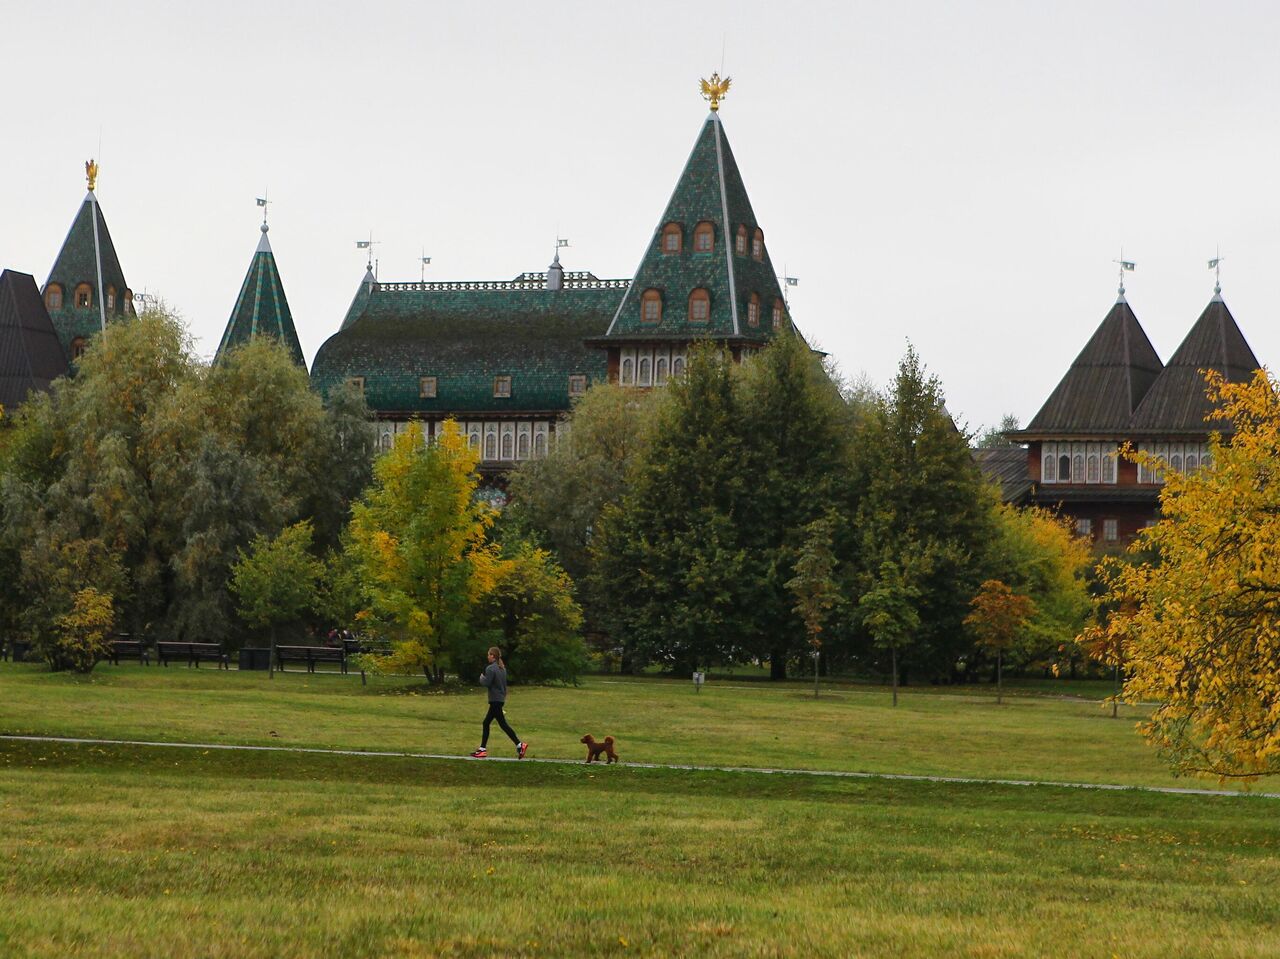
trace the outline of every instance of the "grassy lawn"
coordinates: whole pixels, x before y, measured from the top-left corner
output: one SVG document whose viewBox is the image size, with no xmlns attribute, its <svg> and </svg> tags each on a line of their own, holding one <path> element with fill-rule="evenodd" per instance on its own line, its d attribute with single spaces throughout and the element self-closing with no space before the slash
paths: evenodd
<svg viewBox="0 0 1280 959">
<path fill-rule="evenodd" d="M 0 740 L 0 956 L 227 957 L 626 956 L 1280 956 L 1280 800 L 683 771 L 52 744 Z M 815 704 L 806 687 L 689 690 L 683 684 L 591 681 L 579 689 L 512 689 L 512 719 L 541 755 L 576 756 L 582 730 L 617 735 L 624 760 L 680 761 L 1117 781 L 1170 782 L 1133 732 L 1133 714 L 1116 723 L 1095 704 L 1027 693 L 1002 707 L 974 692 L 909 691 L 895 714 L 883 689 L 835 689 Z M 362 689 L 358 680 L 105 667 L 86 681 L 0 664 L 0 732 L 464 752 L 474 746 L 483 697 L 423 695 L 420 687 L 386 679 Z"/>
</svg>

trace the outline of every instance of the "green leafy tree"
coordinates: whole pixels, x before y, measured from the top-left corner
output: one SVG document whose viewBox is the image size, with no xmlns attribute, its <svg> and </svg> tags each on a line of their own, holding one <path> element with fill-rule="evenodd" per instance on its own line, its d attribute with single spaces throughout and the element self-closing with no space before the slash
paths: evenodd
<svg viewBox="0 0 1280 959">
<path fill-rule="evenodd" d="M 795 575 L 786 583 L 795 598 L 795 610 L 805 625 L 814 662 L 814 694 L 818 697 L 819 661 L 822 644 L 822 633 L 828 613 L 838 600 L 838 588 L 834 576 L 836 561 L 832 546 L 835 517 L 829 514 L 807 525 L 805 538 L 795 565 Z"/>
<path fill-rule="evenodd" d="M 241 550 L 231 572 L 231 590 L 238 600 L 238 613 L 250 627 L 269 630 L 273 647 L 280 626 L 296 621 L 316 606 L 318 584 L 323 573 L 323 565 L 311 552 L 313 535 L 310 521 L 301 521 L 285 528 L 275 538 L 260 534 L 255 537 L 248 552 Z"/>
<path fill-rule="evenodd" d="M 972 632 L 979 647 L 996 653 L 997 702 L 1002 704 L 1002 677 L 1003 657 L 1006 651 L 1012 649 L 1020 639 L 1035 611 L 1035 603 L 1028 597 L 1015 592 L 1006 584 L 998 580 L 986 580 L 971 601 L 971 610 L 964 623 Z"/>
<path fill-rule="evenodd" d="M 1013 446 L 1017 445 L 1016 441 L 1008 438 L 1006 434 L 1020 430 L 1020 425 L 1017 416 L 1013 414 L 1005 414 L 998 425 L 981 429 L 976 437 L 975 444 L 978 448 L 992 448 Z"/>
<path fill-rule="evenodd" d="M 113 596 L 124 580 L 124 574 L 113 551 L 97 539 L 60 539 L 56 533 L 43 533 L 22 550 L 20 587 L 27 602 L 20 619 L 23 634 L 31 640 L 35 649 L 55 671 L 70 670 L 88 673 L 105 650 L 105 642 L 117 617 Z"/>
<path fill-rule="evenodd" d="M 876 647 L 889 652 L 893 706 L 897 706 L 899 678 L 898 661 L 902 651 L 910 648 L 919 634 L 921 623 L 918 608 L 921 594 L 901 568 L 894 563 L 886 561 L 882 565 L 870 588 L 858 600 L 858 612 L 863 625 Z"/>
<path fill-rule="evenodd" d="M 357 615 L 364 629 L 393 641 L 393 654 L 381 664 L 389 671 L 433 671 L 441 679 L 448 650 L 465 648 L 474 608 L 480 599 L 495 587 L 502 563 L 497 548 L 485 536 L 494 519 L 491 508 L 476 499 L 478 456 L 450 419 L 439 438 L 428 445 L 416 423 L 397 437 L 392 449 L 376 460 L 373 483 L 355 507 L 343 543 L 369 604 Z"/>
</svg>

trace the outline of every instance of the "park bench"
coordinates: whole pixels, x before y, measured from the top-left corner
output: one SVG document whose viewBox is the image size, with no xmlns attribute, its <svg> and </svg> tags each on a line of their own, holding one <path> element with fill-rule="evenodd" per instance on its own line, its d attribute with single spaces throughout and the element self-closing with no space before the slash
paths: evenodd
<svg viewBox="0 0 1280 959">
<path fill-rule="evenodd" d="M 104 658 L 118 667 L 121 657 L 130 658 L 137 658 L 141 665 L 150 665 L 150 651 L 141 641 L 123 640 L 110 640 Z"/>
<path fill-rule="evenodd" d="M 229 669 L 229 657 L 220 644 L 214 643 L 172 642 L 161 641 L 156 644 L 157 657 L 162 665 L 167 667 L 170 660 L 185 661 L 188 667 L 194 665 L 198 668 L 201 661 L 217 662 L 219 667 Z"/>
<path fill-rule="evenodd" d="M 275 649 L 277 669 L 285 672 L 284 665 L 287 661 L 305 664 L 309 673 L 315 673 L 316 663 L 336 663 L 343 674 L 347 673 L 346 650 L 341 647 L 313 646 L 283 646 L 277 645 Z"/>
</svg>

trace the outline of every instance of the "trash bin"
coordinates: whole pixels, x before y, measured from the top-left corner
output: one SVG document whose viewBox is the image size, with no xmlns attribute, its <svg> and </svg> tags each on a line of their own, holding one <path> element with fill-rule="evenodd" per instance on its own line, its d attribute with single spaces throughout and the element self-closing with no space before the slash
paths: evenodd
<svg viewBox="0 0 1280 959">
<path fill-rule="evenodd" d="M 239 670 L 269 670 L 271 652 L 270 648 L 242 648 L 239 652 Z"/>
</svg>

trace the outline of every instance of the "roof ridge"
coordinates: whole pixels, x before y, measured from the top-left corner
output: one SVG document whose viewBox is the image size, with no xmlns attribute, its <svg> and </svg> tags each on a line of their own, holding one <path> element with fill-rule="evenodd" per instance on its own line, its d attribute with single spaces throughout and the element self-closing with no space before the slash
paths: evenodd
<svg viewBox="0 0 1280 959">
<path fill-rule="evenodd" d="M 721 138 L 721 127 L 718 113 L 712 112 L 712 121 L 715 133 L 717 164 L 723 221 L 723 241 L 729 280 L 731 315 L 733 324 L 733 331 L 736 336 L 741 334 L 738 310 L 738 300 L 735 276 L 732 258 L 733 256 L 732 247 L 728 240 L 730 224 Z"/>
</svg>

